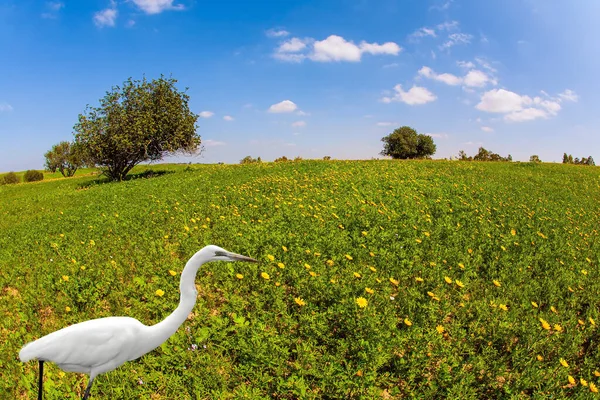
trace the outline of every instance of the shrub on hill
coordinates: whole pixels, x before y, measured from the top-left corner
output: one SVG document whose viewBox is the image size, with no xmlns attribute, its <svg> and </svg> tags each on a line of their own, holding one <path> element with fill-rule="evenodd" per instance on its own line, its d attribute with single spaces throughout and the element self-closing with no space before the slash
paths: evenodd
<svg viewBox="0 0 600 400">
<path fill-rule="evenodd" d="M 24 175 L 23 177 L 23 181 L 26 182 L 30 182 L 39 181 L 43 180 L 44 176 L 42 172 L 35 170 L 27 170 Z"/>
<path fill-rule="evenodd" d="M 13 172 L 11 171 L 3 176 L 0 180 L 0 183 L 3 184 L 15 184 L 20 182 L 20 180 L 18 176 Z"/>
</svg>

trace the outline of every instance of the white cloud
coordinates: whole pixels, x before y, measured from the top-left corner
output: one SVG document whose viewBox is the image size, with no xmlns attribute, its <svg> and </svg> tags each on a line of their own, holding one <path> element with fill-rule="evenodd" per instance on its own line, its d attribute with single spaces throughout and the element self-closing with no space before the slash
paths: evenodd
<svg viewBox="0 0 600 400">
<path fill-rule="evenodd" d="M 522 96 L 516 93 L 503 89 L 493 89 L 482 94 L 481 101 L 475 106 L 478 110 L 495 113 L 508 113 L 522 110 L 524 106 L 532 103 L 532 99 L 527 96 Z"/>
<path fill-rule="evenodd" d="M 266 36 L 272 38 L 284 37 L 289 35 L 289 32 L 285 30 L 281 29 L 275 29 L 271 28 L 265 32 Z"/>
<path fill-rule="evenodd" d="M 175 0 L 131 0 L 135 5 L 147 14 L 158 14 L 164 11 L 169 10 L 183 10 L 185 5 L 181 4 L 174 5 L 173 2 Z"/>
<path fill-rule="evenodd" d="M 457 21 L 448 21 L 439 24 L 435 27 L 422 27 L 413 32 L 409 37 L 410 40 L 414 42 L 418 42 L 420 38 L 431 37 L 435 38 L 439 35 L 436 33 L 443 31 L 450 31 L 458 28 L 459 24 Z"/>
<path fill-rule="evenodd" d="M 444 2 L 439 4 L 430 6 L 429 10 L 431 10 L 444 11 L 449 9 L 451 5 L 454 0 L 448 0 Z"/>
<path fill-rule="evenodd" d="M 306 112 L 305 112 L 301 110 L 298 110 L 296 113 L 296 115 L 301 116 L 308 116 L 311 114 Z"/>
<path fill-rule="evenodd" d="M 298 52 L 306 48 L 306 42 L 298 38 L 294 37 L 289 40 L 282 43 L 277 50 L 278 52 L 283 53 L 293 53 Z"/>
<path fill-rule="evenodd" d="M 384 97 L 380 100 L 385 103 L 398 102 L 403 102 L 410 105 L 418 105 L 425 104 L 429 102 L 435 101 L 437 97 L 435 95 L 425 88 L 414 85 L 410 90 L 406 91 L 403 90 L 401 85 L 397 84 L 394 88 L 395 93 L 393 97 Z"/>
<path fill-rule="evenodd" d="M 494 132 L 494 129 L 490 127 L 486 126 L 482 126 L 481 129 L 481 130 L 485 132 L 490 133 Z"/>
<path fill-rule="evenodd" d="M 486 60 L 482 58 L 478 57 L 476 57 L 475 60 L 482 68 L 486 69 L 490 72 L 492 73 L 496 73 L 497 71 L 496 69 L 492 67 L 490 63 Z"/>
<path fill-rule="evenodd" d="M 57 1 L 49 1 L 47 2 L 46 3 L 46 8 L 48 11 L 41 14 L 42 18 L 52 19 L 57 18 L 59 10 L 60 11 L 65 6 L 63 2 Z"/>
<path fill-rule="evenodd" d="M 396 123 L 390 122 L 377 122 L 376 125 L 378 126 L 385 127 L 394 125 Z"/>
<path fill-rule="evenodd" d="M 232 121 L 235 119 L 232 116 L 226 115 L 223 118 L 223 120 L 228 121 Z"/>
<path fill-rule="evenodd" d="M 290 125 L 293 127 L 304 127 L 306 126 L 306 122 L 304 121 L 297 121 L 293 123 Z"/>
<path fill-rule="evenodd" d="M 429 79 L 437 80 L 452 86 L 463 84 L 468 87 L 482 87 L 489 83 L 494 85 L 498 82 L 480 70 L 471 70 L 463 77 L 459 77 L 448 73 L 438 74 L 430 68 L 424 65 L 418 72 L 419 75 Z M 465 88 L 466 92 L 471 90 Z"/>
<path fill-rule="evenodd" d="M 437 29 L 441 31 L 448 31 L 452 30 L 457 29 L 459 25 L 458 21 L 452 20 L 454 21 L 447 21 L 443 23 L 437 25 Z"/>
<path fill-rule="evenodd" d="M 493 85 L 497 85 L 497 80 L 489 76 L 483 72 L 479 70 L 470 70 L 467 74 L 463 79 L 465 85 L 469 87 L 483 87 L 490 83 Z"/>
<path fill-rule="evenodd" d="M 547 118 L 547 114 L 544 110 L 533 108 L 526 108 L 526 109 L 515 111 L 508 114 L 504 116 L 504 120 L 508 122 L 520 122 L 533 120 L 539 118 Z"/>
<path fill-rule="evenodd" d="M 199 113 L 199 116 L 202 118 L 209 118 L 213 116 L 214 114 L 214 112 L 210 111 L 203 111 Z"/>
<path fill-rule="evenodd" d="M 470 43 L 473 36 L 469 34 L 461 33 L 454 33 L 449 35 L 448 40 L 443 44 L 440 47 L 441 50 L 448 49 L 456 45 L 463 44 L 468 44 Z"/>
<path fill-rule="evenodd" d="M 210 147 L 221 146 L 226 145 L 226 143 L 221 141 L 211 140 L 213 139 L 208 139 L 206 140 L 202 140 L 202 144 L 206 147 Z"/>
<path fill-rule="evenodd" d="M 286 113 L 295 111 L 298 107 L 295 103 L 289 100 L 285 100 L 275 104 L 271 105 L 268 110 L 268 112 L 273 113 Z"/>
<path fill-rule="evenodd" d="M 108 8 L 101 11 L 96 12 L 93 17 L 93 20 L 96 26 L 101 27 L 105 26 L 109 26 L 114 27 L 118 12 L 116 8 Z"/>
<path fill-rule="evenodd" d="M 462 83 L 462 79 L 454 75 L 446 73 L 442 74 L 437 74 L 430 68 L 424 65 L 418 72 L 418 74 L 427 78 L 437 80 L 452 86 L 460 85 Z"/>
<path fill-rule="evenodd" d="M 444 139 L 449 137 L 450 136 L 446 133 L 425 133 L 425 135 L 431 136 L 431 137 L 440 139 Z"/>
<path fill-rule="evenodd" d="M 9 104 L 5 102 L 0 102 L 0 112 L 10 112 L 14 110 L 12 106 Z"/>
<path fill-rule="evenodd" d="M 569 101 L 576 102 L 578 101 L 578 95 L 573 91 L 569 89 L 566 89 L 564 92 L 559 94 L 560 99 Z"/>
<path fill-rule="evenodd" d="M 300 62 L 307 58 L 317 62 L 330 62 L 341 61 L 356 62 L 360 61 L 363 54 L 382 55 L 397 55 L 403 50 L 400 46 L 393 42 L 387 42 L 382 44 L 376 43 L 368 43 L 363 41 L 358 45 L 337 35 L 330 35 L 326 39 L 319 41 L 312 38 L 293 38 L 280 44 L 273 54 L 274 58 L 284 61 L 291 62 Z"/>
<path fill-rule="evenodd" d="M 457 65 L 462 68 L 469 69 L 471 69 L 475 68 L 475 64 L 469 61 L 468 62 L 462 61 L 457 61 Z"/>
<path fill-rule="evenodd" d="M 417 30 L 410 35 L 410 38 L 417 39 L 415 38 L 432 37 L 437 37 L 435 30 L 435 29 L 431 28 L 423 27 Z"/>
<path fill-rule="evenodd" d="M 504 89 L 494 89 L 482 94 L 481 101 L 477 104 L 476 108 L 482 111 L 505 114 L 503 118 L 508 122 L 518 122 L 529 121 L 541 118 L 548 118 L 552 116 L 556 116 L 562 108 L 560 104 L 561 99 L 548 96 L 546 92 L 542 92 L 551 99 L 545 99 L 537 96 L 533 98 L 525 95 L 521 95 Z"/>
</svg>

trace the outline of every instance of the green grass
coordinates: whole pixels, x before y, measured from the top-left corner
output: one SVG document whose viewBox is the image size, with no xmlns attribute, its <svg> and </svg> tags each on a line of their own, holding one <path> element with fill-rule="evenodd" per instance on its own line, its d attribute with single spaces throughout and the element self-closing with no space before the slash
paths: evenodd
<svg viewBox="0 0 600 400">
<path fill-rule="evenodd" d="M 570 165 L 425 161 L 305 161 L 293 163 L 238 165 L 153 166 L 168 173 L 119 183 L 101 183 L 96 175 L 0 187 L 0 313 L 0 392 L 12 398 L 35 398 L 37 363 L 19 363 L 18 351 L 25 343 L 71 323 L 112 315 L 130 315 L 149 325 L 163 319 L 178 303 L 178 276 L 189 256 L 208 243 L 260 259 L 260 264 L 210 263 L 197 275 L 198 301 L 192 317 L 160 348 L 97 379 L 91 396 L 97 398 L 208 399 L 251 398 L 309 399 L 392 398 L 592 398 L 590 383 L 600 385 L 600 283 L 599 278 L 600 169 Z M 82 393 L 88 378 L 47 366 L 46 398 L 74 398 Z M 363 309 L 356 302 L 361 297 L 368 301 Z"/>
</svg>

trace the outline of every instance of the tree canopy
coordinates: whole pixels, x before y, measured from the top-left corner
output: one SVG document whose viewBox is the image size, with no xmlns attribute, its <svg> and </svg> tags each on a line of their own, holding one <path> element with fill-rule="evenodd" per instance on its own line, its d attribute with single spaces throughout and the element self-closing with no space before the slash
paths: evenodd
<svg viewBox="0 0 600 400">
<path fill-rule="evenodd" d="M 63 141 L 51 147 L 53 148 L 45 153 L 45 167 L 48 171 L 53 172 L 60 171 L 63 177 L 70 177 L 74 175 L 77 169 L 81 167 L 84 163 L 82 154 L 77 146 L 67 141 Z"/>
<path fill-rule="evenodd" d="M 412 128 L 407 126 L 403 126 L 396 129 L 391 133 L 380 140 L 384 143 L 384 147 L 380 154 L 384 156 L 389 156 L 395 159 L 406 159 L 425 158 L 434 154 L 436 150 L 436 146 L 431 136 L 423 134 L 419 134 Z"/>
<path fill-rule="evenodd" d="M 87 106 L 85 112 L 79 115 L 78 123 L 74 127 L 76 144 L 80 145 L 86 157 L 93 164 L 101 167 L 110 180 L 122 180 L 133 167 L 141 162 L 161 160 L 164 156 L 179 153 L 192 154 L 201 150 L 201 139 L 196 130 L 197 115 L 191 112 L 188 105 L 189 96 L 175 87 L 176 79 L 162 77 L 149 81 L 144 77 L 141 81 L 129 79 L 124 82 L 122 87 L 116 86 L 101 99 L 99 107 Z"/>
</svg>

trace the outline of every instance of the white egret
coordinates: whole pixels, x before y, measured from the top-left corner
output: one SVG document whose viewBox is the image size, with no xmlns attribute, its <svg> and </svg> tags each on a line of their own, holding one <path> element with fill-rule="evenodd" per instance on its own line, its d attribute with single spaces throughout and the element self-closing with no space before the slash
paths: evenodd
<svg viewBox="0 0 600 400">
<path fill-rule="evenodd" d="M 39 364 L 38 400 L 42 399 L 43 362 L 47 361 L 56 363 L 63 371 L 89 374 L 89 381 L 82 399 L 88 399 L 93 382 L 97 375 L 113 370 L 125 363 L 138 358 L 158 347 L 177 331 L 179 327 L 186 319 L 195 305 L 197 294 L 195 283 L 195 276 L 200 266 L 209 261 L 230 261 L 259 262 L 253 258 L 229 252 L 217 246 L 209 245 L 196 252 L 188 261 L 182 273 L 180 283 L 180 301 L 178 307 L 162 321 L 152 326 L 146 326 L 136 319 L 128 317 L 108 317 L 81 322 L 56 331 L 27 344 L 19 351 L 19 358 L 23 363 L 36 358 Z"/>
</svg>

